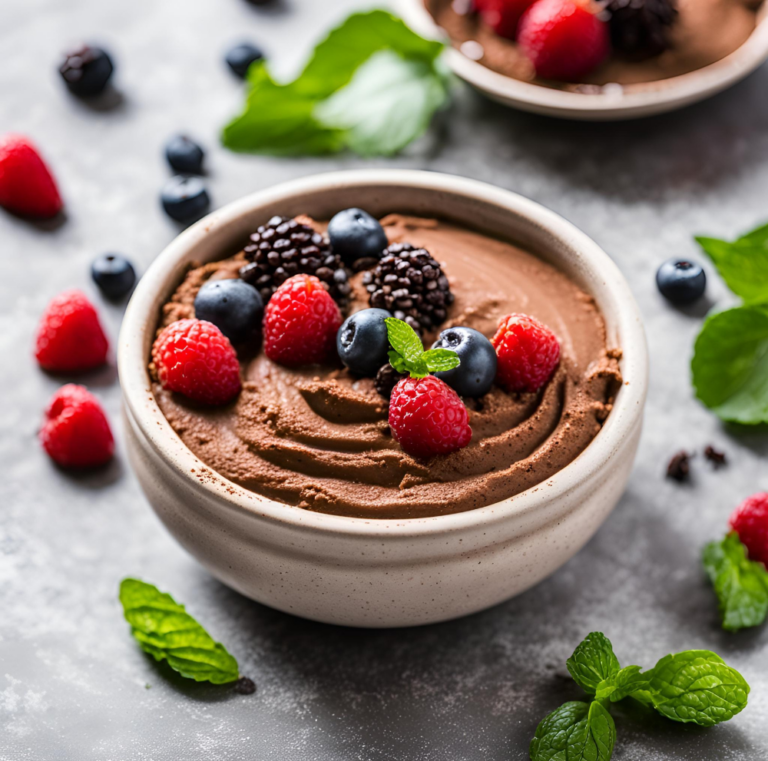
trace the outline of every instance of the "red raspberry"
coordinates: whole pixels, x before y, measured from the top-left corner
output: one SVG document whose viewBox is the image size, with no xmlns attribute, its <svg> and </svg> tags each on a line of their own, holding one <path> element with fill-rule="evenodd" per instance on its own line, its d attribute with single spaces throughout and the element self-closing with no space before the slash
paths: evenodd
<svg viewBox="0 0 768 761">
<path fill-rule="evenodd" d="M 532 317 L 522 314 L 511 314 L 501 319 L 497 332 L 491 341 L 498 355 L 497 381 L 509 391 L 520 392 L 536 392 L 549 381 L 560 360 L 560 346 L 557 338 L 551 330 Z"/>
<path fill-rule="evenodd" d="M 484 22 L 492 28 L 496 34 L 511 40 L 516 38 L 519 20 L 525 11 L 532 5 L 535 0 L 476 0 L 475 4 Z"/>
<path fill-rule="evenodd" d="M 747 498 L 733 513 L 730 517 L 729 522 L 732 529 L 737 532 L 741 541 L 747 548 L 749 557 L 753 560 L 768 565 L 768 493 L 762 492 Z"/>
<path fill-rule="evenodd" d="M 42 368 L 54 372 L 73 372 L 89 370 L 106 362 L 109 345 L 95 309 L 82 292 L 74 290 L 61 293 L 50 302 L 41 319 L 36 339 L 35 357 Z"/>
<path fill-rule="evenodd" d="M 600 7 L 592 0 L 537 0 L 525 13 L 519 23 L 518 32 L 518 41 L 521 49 L 532 62 L 538 76 L 548 79 L 567 81 L 578 81 L 598 66 L 609 54 L 610 46 L 608 25 L 597 17 Z"/>
<path fill-rule="evenodd" d="M 388 421 L 394 437 L 405 452 L 415 457 L 426 459 L 436 455 L 447 454 L 467 446 L 472 436 L 467 409 L 456 392 L 443 381 L 433 376 L 429 376 L 420 379 L 408 377 L 399 381 L 391 393 Z"/>
<path fill-rule="evenodd" d="M 153 344 L 152 355 L 158 378 L 163 388 L 180 393 L 192 400 L 211 405 L 225 404 L 234 398 L 241 390 L 240 368 L 237 356 L 230 342 L 214 324 L 202 320 L 184 319 L 172 323 L 162 331 Z"/>
<path fill-rule="evenodd" d="M 26 216 L 46 218 L 55 216 L 61 209 L 63 204 L 54 178 L 32 143 L 21 135 L 9 134 L 0 139 L 0 205 L 15 213 Z"/>
<path fill-rule="evenodd" d="M 336 336 L 342 322 L 340 311 L 333 299 L 317 277 L 299 273 L 285 281 L 275 292 L 267 304 L 263 324 L 265 354 L 273 361 L 291 367 L 324 362 L 331 357 L 335 350 Z"/>
<path fill-rule="evenodd" d="M 45 412 L 45 421 L 39 435 L 42 445 L 49 456 L 62 467 L 80 468 L 99 466 L 110 460 L 114 452 L 114 441 L 108 421 L 97 399 L 83 385 L 67 384 L 58 390 L 51 400 Z"/>
</svg>

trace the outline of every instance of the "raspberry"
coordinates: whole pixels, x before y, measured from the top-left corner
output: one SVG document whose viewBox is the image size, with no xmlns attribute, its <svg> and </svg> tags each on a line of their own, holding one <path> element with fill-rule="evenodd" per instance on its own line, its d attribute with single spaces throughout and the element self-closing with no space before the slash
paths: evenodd
<svg viewBox="0 0 768 761">
<path fill-rule="evenodd" d="M 518 41 L 522 50 L 532 62 L 538 76 L 548 79 L 567 81 L 577 81 L 597 67 L 608 55 L 610 46 L 608 25 L 598 18 L 599 6 L 591 0 L 537 0 L 525 13 L 519 22 Z"/>
<path fill-rule="evenodd" d="M 560 358 L 560 346 L 557 338 L 551 330 L 532 317 L 522 314 L 511 314 L 501 319 L 497 332 L 491 341 L 498 355 L 497 381 L 509 391 L 520 392 L 535 392 L 548 382 L 557 366 Z"/>
<path fill-rule="evenodd" d="M 436 455 L 447 454 L 468 446 L 472 435 L 467 410 L 457 393 L 444 382 L 432 375 L 421 379 L 408 377 L 399 381 L 394 388 L 390 397 L 389 422 L 393 435 L 404 451 L 412 456 L 425 459 Z"/>
<path fill-rule="evenodd" d="M 741 541 L 747 548 L 750 559 L 768 565 L 768 493 L 762 492 L 747 498 L 733 513 L 730 517 L 729 522 L 732 529 L 737 532 Z"/>
<path fill-rule="evenodd" d="M 241 386 L 239 361 L 230 342 L 215 325 L 207 321 L 192 319 L 184 319 L 173 323 L 164 329 L 156 339 L 152 349 L 152 358 L 158 378 L 163 388 L 182 394 L 190 399 L 206 404 L 215 405 L 227 403 L 239 393 Z"/>
<path fill-rule="evenodd" d="M 50 302 L 41 319 L 36 339 L 35 357 L 43 369 L 54 372 L 74 372 L 88 370 L 105 363 L 109 346 L 95 309 L 82 292 L 74 290 L 61 293 Z"/>
<path fill-rule="evenodd" d="M 336 335 L 342 323 L 341 313 L 334 300 L 317 277 L 304 274 L 298 274 L 288 279 L 277 289 L 266 307 L 263 325 L 265 354 L 273 361 L 290 367 L 323 362 L 330 358 L 335 351 Z"/>
<path fill-rule="evenodd" d="M 30 217 L 49 218 L 55 216 L 63 206 L 55 180 L 34 146 L 28 139 L 21 135 L 9 134 L 0 139 L 0 205 L 17 214 Z"/>
<path fill-rule="evenodd" d="M 492 28 L 497 35 L 510 39 L 515 39 L 519 21 L 524 12 L 532 5 L 535 0 L 476 0 L 475 4 L 484 22 Z"/>
<path fill-rule="evenodd" d="M 41 443 L 48 455 L 60 466 L 74 468 L 94 467 L 105 464 L 114 454 L 114 440 L 106 417 L 97 399 L 83 385 L 67 384 L 58 390 L 51 400 L 45 412 L 45 421 L 39 435 Z"/>
</svg>

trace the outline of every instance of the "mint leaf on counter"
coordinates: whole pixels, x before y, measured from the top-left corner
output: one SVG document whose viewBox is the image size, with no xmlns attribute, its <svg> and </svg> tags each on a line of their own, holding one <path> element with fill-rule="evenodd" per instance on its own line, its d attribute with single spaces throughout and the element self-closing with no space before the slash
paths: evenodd
<svg viewBox="0 0 768 761">
<path fill-rule="evenodd" d="M 566 666 L 573 679 L 589 694 L 594 695 L 600 683 L 618 673 L 620 669 L 620 664 L 613 651 L 610 641 L 601 632 L 592 632 L 580 643 L 572 655 L 567 661 Z"/>
<path fill-rule="evenodd" d="M 449 76 L 438 58 L 444 47 L 442 43 L 423 39 L 392 14 L 381 10 L 352 15 L 317 45 L 310 60 L 300 75 L 292 83 L 280 84 L 273 79 L 264 62 L 252 65 L 248 73 L 249 91 L 244 111 L 223 129 L 223 144 L 233 150 L 290 155 L 332 153 L 348 148 L 364 155 L 392 155 L 425 131 L 433 114 L 448 100 Z"/>
<path fill-rule="evenodd" d="M 156 587 L 136 579 L 126 578 L 121 582 L 119 597 L 123 606 L 125 618 L 131 626 L 132 633 L 143 650 L 159 661 L 166 659 L 171 667 L 185 677 L 200 681 L 209 681 L 215 684 L 224 684 L 238 679 L 239 671 L 237 660 L 219 643 L 215 642 L 200 624 L 179 604 L 168 594 L 160 592 Z"/>
<path fill-rule="evenodd" d="M 598 700 L 609 700 L 614 703 L 630 696 L 634 697 L 639 693 L 645 692 L 650 684 L 650 675 L 646 673 L 641 673 L 641 666 L 632 665 L 623 668 L 612 676 L 602 681 L 597 687 L 595 695 Z"/>
<path fill-rule="evenodd" d="M 756 626 L 764 622 L 768 613 L 768 572 L 763 564 L 748 560 L 746 547 L 741 542 L 736 532 L 730 532 L 721 542 L 712 542 L 705 547 L 703 554 L 703 565 L 714 587 L 719 602 L 723 628 L 729 631 L 736 631 L 743 628 Z"/>
<path fill-rule="evenodd" d="M 422 378 L 433 372 L 438 372 L 452 369 L 460 365 L 460 358 L 456 352 L 445 349 L 432 349 L 424 352 L 422 341 L 412 327 L 405 322 L 396 318 L 391 317 L 385 319 L 389 340 L 392 350 L 388 352 L 390 363 L 394 369 L 401 373 L 407 373 L 414 378 Z"/>
<path fill-rule="evenodd" d="M 615 726 L 612 718 L 606 709 L 597 701 L 590 704 L 576 701 L 566 703 L 545 718 L 538 726 L 530 747 L 530 761 L 602 761 L 607 761 L 611 758 L 616 736 Z"/>
</svg>

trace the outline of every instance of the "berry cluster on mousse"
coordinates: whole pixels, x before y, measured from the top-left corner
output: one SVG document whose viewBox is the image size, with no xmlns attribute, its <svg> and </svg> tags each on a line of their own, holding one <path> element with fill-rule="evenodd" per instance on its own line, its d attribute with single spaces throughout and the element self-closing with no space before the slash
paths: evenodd
<svg viewBox="0 0 768 761">
<path fill-rule="evenodd" d="M 552 377 L 560 361 L 560 344 L 553 332 L 528 314 L 504 315 L 492 339 L 469 326 L 453 325 L 437 333 L 453 302 L 449 281 L 439 262 L 426 250 L 404 242 L 390 243 L 380 222 L 362 209 L 345 209 L 330 220 L 327 235 L 318 231 L 309 218 L 273 217 L 252 235 L 241 256 L 246 260 L 237 278 L 205 281 L 194 298 L 194 317 L 173 322 L 159 333 L 152 350 L 152 372 L 163 387 L 204 405 L 233 403 L 242 387 L 238 351 L 251 355 L 261 340 L 266 358 L 284 367 L 295 369 L 341 363 L 353 379 L 369 378 L 387 404 L 390 433 L 405 453 L 420 459 L 449 454 L 469 445 L 472 435 L 466 399 L 480 399 L 495 385 L 509 393 L 538 393 Z M 354 276 L 357 292 L 367 295 L 369 306 L 346 316 Z M 430 348 L 425 349 L 423 335 L 438 335 Z"/>
</svg>

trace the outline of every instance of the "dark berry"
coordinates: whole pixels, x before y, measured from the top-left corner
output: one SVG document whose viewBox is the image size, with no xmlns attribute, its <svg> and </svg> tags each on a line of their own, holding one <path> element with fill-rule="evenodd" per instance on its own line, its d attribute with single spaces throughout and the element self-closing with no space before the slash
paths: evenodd
<svg viewBox="0 0 768 761">
<path fill-rule="evenodd" d="M 242 343 L 255 335 L 261 324 L 263 313 L 263 302 L 257 290 L 252 286 L 239 279 L 208 281 L 200 288 L 194 302 L 195 318 L 213 323 L 234 344 Z"/>
<path fill-rule="evenodd" d="M 97 286 L 108 298 L 117 300 L 122 298 L 130 292 L 136 281 L 136 273 L 130 261 L 119 254 L 106 254 L 95 259 L 91 266 L 91 275 Z"/>
<path fill-rule="evenodd" d="M 658 55 L 668 48 L 670 32 L 678 17 L 677 0 L 610 0 L 603 6 L 609 15 L 609 28 L 614 49 L 636 60 Z"/>
<path fill-rule="evenodd" d="M 387 400 L 389 400 L 393 390 L 399 381 L 406 377 L 408 374 L 400 373 L 393 368 L 391 364 L 387 361 L 378 371 L 375 377 L 375 387 L 378 393 Z"/>
<path fill-rule="evenodd" d="M 245 42 L 232 47 L 226 54 L 225 59 L 231 70 L 239 77 L 245 78 L 250 67 L 256 61 L 262 60 L 264 56 L 262 51 L 257 47 L 249 42 Z"/>
<path fill-rule="evenodd" d="M 351 266 L 358 260 L 364 258 L 372 258 L 379 259 L 388 245 L 388 239 L 380 223 L 373 216 L 358 208 L 350 208 L 337 213 L 330 221 L 328 227 L 328 233 L 331 245 L 335 253 L 339 254 L 347 265 Z"/>
<path fill-rule="evenodd" d="M 706 287 L 706 275 L 703 269 L 699 264 L 686 260 L 679 260 L 673 259 L 667 261 L 660 266 L 656 275 L 657 286 L 664 297 L 675 304 L 686 304 L 694 302 L 704 294 Z"/>
<path fill-rule="evenodd" d="M 497 367 L 497 355 L 490 341 L 479 331 L 465 327 L 457 327 L 444 330 L 432 347 L 446 349 L 456 352 L 462 362 L 458 367 L 448 371 L 433 374 L 448 384 L 461 396 L 480 397 L 489 391 L 496 375 Z"/>
<path fill-rule="evenodd" d="M 686 481 L 690 475 L 690 456 L 686 451 L 682 450 L 672 457 L 669 462 L 667 468 L 667 477 L 680 482 Z"/>
<path fill-rule="evenodd" d="M 93 46 L 83 45 L 78 48 L 66 53 L 63 62 L 59 68 L 60 73 L 70 91 L 80 97 L 90 97 L 98 95 L 106 88 L 114 69 L 113 63 L 108 53 L 101 48 Z"/>
<path fill-rule="evenodd" d="M 390 346 L 385 319 L 393 316 L 387 310 L 375 308 L 358 311 L 346 319 L 337 333 L 336 343 L 338 354 L 343 364 L 350 370 L 357 375 L 374 377 L 387 359 Z"/>
<path fill-rule="evenodd" d="M 173 136 L 166 144 L 165 153 L 168 162 L 173 170 L 181 174 L 202 174 L 202 167 L 204 156 L 204 151 L 200 146 L 188 137 L 181 135 Z"/>
<path fill-rule="evenodd" d="M 208 209 L 210 205 L 210 199 L 205 184 L 199 177 L 179 175 L 171 178 L 162 189 L 161 198 L 163 208 L 170 217 L 180 222 L 190 222 L 202 216 Z"/>
</svg>

